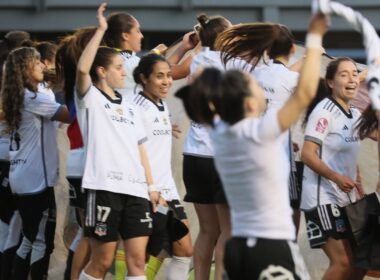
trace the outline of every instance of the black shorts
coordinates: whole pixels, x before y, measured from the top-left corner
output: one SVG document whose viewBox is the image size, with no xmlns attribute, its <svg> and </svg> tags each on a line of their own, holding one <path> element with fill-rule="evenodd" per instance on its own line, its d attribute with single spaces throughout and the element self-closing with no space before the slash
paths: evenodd
<svg viewBox="0 0 380 280">
<path fill-rule="evenodd" d="M 178 200 L 174 200 L 172 201 L 167 201 L 169 211 L 165 214 L 158 211 L 152 214 L 153 222 L 153 230 L 152 234 L 149 239 L 147 250 L 150 255 L 164 257 L 172 255 L 172 243 L 179 240 L 185 236 L 189 231 L 187 227 L 181 220 L 187 219 L 186 212 L 185 214 L 184 208 Z"/>
<path fill-rule="evenodd" d="M 119 233 L 123 241 L 135 237 L 148 236 L 152 233 L 152 223 L 150 202 L 147 199 L 124 194 L 108 192 L 109 191 L 87 190 L 87 203 L 85 211 L 85 236 L 94 238 L 100 241 L 106 242 L 117 241 L 119 238 Z"/>
<path fill-rule="evenodd" d="M 85 191 L 82 187 L 82 178 L 72 178 L 67 177 L 67 179 L 69 183 L 69 194 L 70 206 L 72 206 L 77 208 L 84 209 L 86 205 L 86 202 Z"/>
<path fill-rule="evenodd" d="M 296 210 L 300 209 L 301 195 L 302 191 L 303 171 L 304 167 L 304 163 L 299 161 L 295 161 L 296 169 L 296 171 L 291 171 L 289 182 L 289 187 L 290 201 L 291 207 L 295 210 Z"/>
<path fill-rule="evenodd" d="M 322 245 L 326 243 L 329 237 L 337 240 L 344 239 L 348 239 L 348 227 L 347 218 L 344 209 L 334 204 L 327 204 L 325 205 L 321 205 L 308 211 L 304 211 L 307 230 L 307 234 L 308 238 L 311 248 L 321 248 Z"/>
<path fill-rule="evenodd" d="M 227 202 L 221 181 L 214 165 L 214 160 L 211 158 L 206 158 L 187 155 L 184 155 L 183 166 L 183 178 L 186 190 L 186 194 L 183 201 L 196 203 L 205 204 L 228 203 Z"/>
<path fill-rule="evenodd" d="M 286 280 L 295 279 L 310 279 L 309 275 L 298 248 L 297 244 L 291 241 L 283 240 L 276 240 L 257 238 L 248 239 L 235 237 L 227 241 L 225 249 L 224 263 L 226 271 L 230 280 L 253 279 L 282 279 Z"/>
<path fill-rule="evenodd" d="M 0 220 L 7 224 L 9 224 L 14 212 L 16 208 L 14 199 L 9 183 L 9 169 L 10 165 L 9 161 L 0 161 Z"/>
</svg>

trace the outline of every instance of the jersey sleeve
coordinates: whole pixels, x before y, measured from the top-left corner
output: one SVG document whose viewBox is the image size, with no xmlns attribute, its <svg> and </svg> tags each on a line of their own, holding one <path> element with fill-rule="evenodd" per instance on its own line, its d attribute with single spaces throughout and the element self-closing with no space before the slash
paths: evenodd
<svg viewBox="0 0 380 280">
<path fill-rule="evenodd" d="M 148 139 L 146 131 L 144 127 L 143 116 L 143 115 L 140 108 L 136 106 L 134 106 L 129 110 L 133 110 L 135 115 L 135 121 L 134 119 L 135 124 L 136 132 L 137 137 L 138 145 L 145 143 Z"/>
<path fill-rule="evenodd" d="M 85 93 L 85 95 L 79 95 L 75 88 L 74 92 L 76 103 L 79 107 L 80 108 L 86 108 L 90 107 L 92 98 L 93 98 L 94 92 L 94 88 L 95 88 L 92 84 L 87 90 Z"/>
<path fill-rule="evenodd" d="M 261 142 L 271 141 L 275 139 L 281 135 L 281 131 L 278 120 L 277 115 L 277 110 L 270 110 L 261 118 L 249 118 L 245 120 L 244 126 L 243 131 L 244 129 L 244 135 L 249 138 L 253 139 L 254 141 Z"/>
<path fill-rule="evenodd" d="M 321 107 L 317 106 L 312 112 L 309 117 L 306 127 L 305 132 L 305 136 L 304 140 L 313 142 L 317 144 L 322 145 L 324 140 L 331 129 L 332 125 L 331 116 L 329 111 L 324 109 Z"/>
<path fill-rule="evenodd" d="M 280 126 L 278 119 L 278 110 L 268 110 L 267 112 L 262 118 L 258 127 L 258 131 L 259 139 L 262 141 L 269 141 L 274 139 L 280 136 L 282 132 Z"/>
<path fill-rule="evenodd" d="M 58 114 L 60 110 L 63 110 L 64 106 L 63 106 L 45 94 L 38 94 L 37 92 L 36 96 L 27 96 L 25 99 L 24 107 L 25 105 L 25 111 L 41 116 L 48 119 L 54 120 L 54 116 Z"/>
</svg>

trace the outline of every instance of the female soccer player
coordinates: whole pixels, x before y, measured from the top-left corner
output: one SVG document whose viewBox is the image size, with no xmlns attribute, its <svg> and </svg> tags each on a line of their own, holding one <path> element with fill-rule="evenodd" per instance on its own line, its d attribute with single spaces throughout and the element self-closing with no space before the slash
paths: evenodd
<svg viewBox="0 0 380 280">
<path fill-rule="evenodd" d="M 86 161 L 82 183 L 82 187 L 87 189 L 87 199 L 85 229 L 86 235 L 90 237 L 91 255 L 90 261 L 80 275 L 80 279 L 102 279 L 112 263 L 117 245 L 117 241 L 121 235 L 126 255 L 126 260 L 128 271 L 127 279 L 144 280 L 145 250 L 152 227 L 151 210 L 149 200 L 151 200 L 154 213 L 159 198 L 158 193 L 153 184 L 149 164 L 143 144 L 146 140 L 138 111 L 128 104 L 121 94 L 113 89 L 124 87 L 125 71 L 123 65 L 123 59 L 117 50 L 106 47 L 99 47 L 104 34 L 107 29 L 107 21 L 103 14 L 107 4 L 103 3 L 98 8 L 98 28 L 84 50 L 78 62 L 76 74 L 75 97 L 78 119 L 86 151 Z"/>
<path fill-rule="evenodd" d="M 320 15 L 315 15 L 310 22 L 306 43 L 306 57 L 297 88 L 294 93 L 278 111 L 270 110 L 263 116 L 266 104 L 262 90 L 251 76 L 238 71 L 229 71 L 224 74 L 215 69 L 206 69 L 190 88 L 189 97 L 190 108 L 196 121 L 213 126 L 211 136 L 215 152 L 215 164 L 221 178 L 231 210 L 232 232 L 233 238 L 226 244 L 225 266 L 229 279 L 260 279 L 276 277 L 287 279 L 309 279 L 295 243 L 295 233 L 287 185 L 289 173 L 289 163 L 282 145 L 281 136 L 298 118 L 314 97 L 317 89 L 322 37 L 327 28 L 326 19 Z M 243 44 L 245 58 L 249 61 L 257 58 L 253 45 Z M 277 254 L 267 254 L 275 250 Z"/>
</svg>

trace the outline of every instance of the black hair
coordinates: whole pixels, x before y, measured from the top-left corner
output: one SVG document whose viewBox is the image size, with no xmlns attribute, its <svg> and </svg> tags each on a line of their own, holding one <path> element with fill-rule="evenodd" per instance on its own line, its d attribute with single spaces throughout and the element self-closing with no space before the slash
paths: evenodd
<svg viewBox="0 0 380 280">
<path fill-rule="evenodd" d="M 222 120 L 231 125 L 236 123 L 243 119 L 245 115 L 244 102 L 246 97 L 252 96 L 249 84 L 249 80 L 242 71 L 235 70 L 231 70 L 224 73 L 215 68 L 206 68 L 198 78 L 194 81 L 192 85 L 181 89 L 176 96 L 182 99 L 189 116 L 193 121 L 213 126 L 213 121 L 215 114 L 219 115 Z"/>
<path fill-rule="evenodd" d="M 112 62 L 113 57 L 119 55 L 119 51 L 118 53 L 115 49 L 108 47 L 100 46 L 97 52 L 93 63 L 90 70 L 90 75 L 93 82 L 95 82 L 99 81 L 99 78 L 96 72 L 96 68 L 99 67 L 103 67 L 105 68 L 109 66 Z"/>
<path fill-rule="evenodd" d="M 133 73 L 133 77 L 136 84 L 144 85 L 141 79 L 141 75 L 147 78 L 150 76 L 153 71 L 153 69 L 154 65 L 158 62 L 164 62 L 168 63 L 166 59 L 163 56 L 152 53 L 146 55 L 144 55 L 139 62 L 138 66 L 134 69 Z"/>
</svg>

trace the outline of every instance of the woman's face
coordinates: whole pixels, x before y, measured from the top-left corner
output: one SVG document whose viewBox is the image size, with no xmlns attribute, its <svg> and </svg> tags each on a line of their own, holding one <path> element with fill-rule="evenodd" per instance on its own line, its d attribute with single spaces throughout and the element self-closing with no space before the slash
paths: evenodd
<svg viewBox="0 0 380 280">
<path fill-rule="evenodd" d="M 123 46 L 123 49 L 132 51 L 137 53 L 137 52 L 141 51 L 142 40 L 144 37 L 142 33 L 141 32 L 139 22 L 136 20 L 134 20 L 134 23 L 130 31 L 125 33 L 125 42 L 125 46 Z"/>
<path fill-rule="evenodd" d="M 126 72 L 124 66 L 124 61 L 121 55 L 114 55 L 111 60 L 111 64 L 106 67 L 105 72 L 105 79 L 108 85 L 112 88 L 123 88 L 125 85 L 125 80 Z"/>
<path fill-rule="evenodd" d="M 31 73 L 30 77 L 32 81 L 32 82 L 37 84 L 43 81 L 44 77 L 43 71 L 45 67 L 44 65 L 39 59 L 35 58 L 34 58 L 31 63 L 30 68 Z"/>
<path fill-rule="evenodd" d="M 173 81 L 172 74 L 170 67 L 168 63 L 163 61 L 157 61 L 153 66 L 153 70 L 149 77 L 143 79 L 143 86 L 145 94 L 156 102 L 167 97 L 171 86 Z"/>
<path fill-rule="evenodd" d="M 328 85 L 332 90 L 333 97 L 343 100 L 345 102 L 349 101 L 357 94 L 360 82 L 358 72 L 356 66 L 353 62 L 349 61 L 343 61 L 339 63 L 339 64 L 336 72 L 333 79 L 327 81 Z"/>
</svg>

